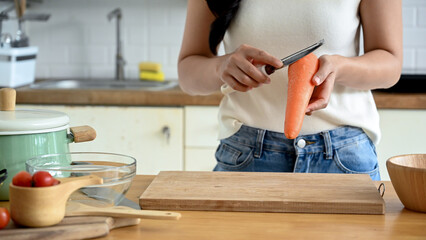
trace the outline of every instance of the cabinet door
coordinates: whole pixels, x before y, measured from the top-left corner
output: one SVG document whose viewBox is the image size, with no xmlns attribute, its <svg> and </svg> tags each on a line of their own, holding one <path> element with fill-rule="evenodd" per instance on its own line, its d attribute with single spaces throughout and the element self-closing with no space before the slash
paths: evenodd
<svg viewBox="0 0 426 240">
<path fill-rule="evenodd" d="M 218 107 L 200 106 L 189 106 L 185 108 L 185 170 L 196 171 L 211 171 L 216 164 L 216 161 L 214 155 L 216 149 L 219 143 L 218 138 Z"/>
<path fill-rule="evenodd" d="M 215 147 L 219 144 L 218 137 L 218 107 L 200 106 L 186 106 L 185 109 L 185 145 L 192 147 Z"/>
<path fill-rule="evenodd" d="M 29 105 L 24 108 L 39 109 L 48 109 L 60 111 L 66 113 L 70 118 L 70 127 L 77 126 L 88 125 L 94 128 L 97 132 L 97 136 L 95 140 L 91 142 L 75 143 L 70 144 L 70 151 L 77 152 L 83 151 L 98 152 L 110 152 L 128 155 L 137 159 L 137 174 L 156 174 L 160 171 L 167 170 L 183 170 L 183 109 L 178 107 L 133 107 L 99 106 L 61 106 Z"/>
<path fill-rule="evenodd" d="M 183 168 L 187 171 L 212 171 L 216 165 L 215 153 L 216 149 L 217 148 L 202 148 L 190 147 L 186 147 L 185 150 L 185 168 Z"/>
</svg>

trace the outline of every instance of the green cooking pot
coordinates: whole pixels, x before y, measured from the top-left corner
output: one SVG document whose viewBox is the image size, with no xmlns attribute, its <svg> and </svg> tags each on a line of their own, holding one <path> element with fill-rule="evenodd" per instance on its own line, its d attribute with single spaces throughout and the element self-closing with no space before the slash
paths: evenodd
<svg viewBox="0 0 426 240">
<path fill-rule="evenodd" d="M 12 89 L 0 89 L 0 169 L 7 169 L 7 177 L 0 187 L 0 200 L 9 200 L 9 186 L 14 175 L 21 171 L 26 170 L 25 162 L 31 158 L 40 155 L 56 153 L 64 153 L 69 152 L 69 148 L 68 144 L 72 142 L 80 142 L 91 141 L 96 137 L 96 133 L 94 129 L 88 126 L 84 126 L 69 128 L 69 117 L 64 113 L 56 111 L 46 110 L 42 110 L 14 109 L 16 92 Z"/>
</svg>

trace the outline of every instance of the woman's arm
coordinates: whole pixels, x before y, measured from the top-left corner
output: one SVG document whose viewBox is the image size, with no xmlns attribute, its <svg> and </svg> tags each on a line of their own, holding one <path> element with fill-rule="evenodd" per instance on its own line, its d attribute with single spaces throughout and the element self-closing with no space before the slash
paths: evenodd
<svg viewBox="0 0 426 240">
<path fill-rule="evenodd" d="M 214 56 L 209 49 L 209 43 L 208 39 L 210 27 L 210 24 L 214 21 L 215 17 L 210 11 L 205 1 L 201 0 L 188 0 L 187 14 L 185 28 L 182 44 L 178 61 L 178 66 L 179 80 L 182 90 L 190 94 L 207 94 L 218 90 L 223 83 L 216 76 L 215 70 L 216 70 L 218 63 L 218 59 L 214 59 Z"/>
<path fill-rule="evenodd" d="M 215 20 L 215 16 L 211 13 L 205 0 L 188 0 L 187 16 L 183 40 L 178 61 L 178 68 L 179 82 L 182 90 L 192 95 L 206 95 L 219 90 L 221 85 L 225 83 L 237 91 L 247 91 L 262 84 L 270 82 L 269 77 L 264 75 L 255 67 L 254 63 L 269 64 L 279 68 L 282 64 L 278 59 L 263 51 L 246 45 L 240 47 L 232 53 L 222 56 L 216 56 L 210 51 L 209 44 L 209 35 L 211 23 Z"/>
<path fill-rule="evenodd" d="M 360 4 L 360 15 L 363 28 L 364 44 L 364 55 L 350 58 L 336 55 L 326 55 L 320 57 L 320 68 L 313 80 L 317 86 L 307 110 L 307 115 L 313 111 L 326 107 L 332 90 L 335 83 L 357 89 L 368 90 L 382 88 L 388 88 L 396 84 L 400 77 L 402 65 L 402 8 L 401 0 L 362 0 Z"/>
</svg>

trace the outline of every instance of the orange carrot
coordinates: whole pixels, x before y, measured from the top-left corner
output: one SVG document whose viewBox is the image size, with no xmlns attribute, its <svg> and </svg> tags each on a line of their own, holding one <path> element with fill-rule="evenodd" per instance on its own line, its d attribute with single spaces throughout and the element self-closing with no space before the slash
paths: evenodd
<svg viewBox="0 0 426 240">
<path fill-rule="evenodd" d="M 284 129 L 285 136 L 289 139 L 295 139 L 298 135 L 301 129 L 306 109 L 308 105 L 315 86 L 312 82 L 312 78 L 319 68 L 319 61 L 315 54 L 311 53 L 289 66 L 288 71 L 288 81 L 287 102 Z"/>
</svg>

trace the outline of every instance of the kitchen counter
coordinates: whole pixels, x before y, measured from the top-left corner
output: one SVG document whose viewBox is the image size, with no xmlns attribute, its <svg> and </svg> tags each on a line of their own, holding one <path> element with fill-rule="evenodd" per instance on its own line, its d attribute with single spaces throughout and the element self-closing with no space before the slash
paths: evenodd
<svg viewBox="0 0 426 240">
<path fill-rule="evenodd" d="M 206 96 L 191 96 L 185 93 L 177 87 L 176 88 L 164 91 L 119 90 L 49 90 L 31 89 L 27 87 L 17 88 L 17 104 L 52 104 L 75 105 L 110 105 L 143 106 L 182 106 L 195 105 L 218 106 L 223 95 L 219 92 Z M 426 93 L 400 93 L 372 92 L 378 109 L 426 109 Z"/>
<path fill-rule="evenodd" d="M 56 90 L 35 89 L 31 89 L 27 87 L 17 88 L 17 98 L 16 100 L 18 104 L 54 104 L 77 105 L 115 105 L 138 106 L 175 106 L 198 105 L 204 105 L 211 106 L 218 105 L 223 95 L 219 92 L 208 96 L 191 96 L 185 93 L 178 87 L 172 89 L 161 91 L 125 90 L 106 90 L 80 89 L 76 90 L 60 89 Z"/>
<path fill-rule="evenodd" d="M 320 214 L 272 213 L 236 212 L 192 211 L 179 211 L 183 215 L 179 221 L 169 220 L 156 220 L 142 219 L 139 225 L 112 230 L 107 236 L 97 239 L 142 239 L 146 240 L 153 239 L 157 240 L 166 239 L 242 239 L 246 240 L 251 239 L 358 239 L 426 239 L 426 214 L 415 212 L 405 209 L 396 194 L 391 183 L 385 181 L 386 191 L 384 195 L 386 206 L 386 215 Z M 149 175 L 137 175 L 134 180 L 130 189 L 126 195 L 130 200 L 138 202 L 138 198 L 151 183 L 155 176 Z M 7 206 L 9 202 L 0 202 L 0 206 Z M 381 183 L 375 182 L 377 186 Z"/>
<path fill-rule="evenodd" d="M 157 220 L 143 220 L 136 226 L 112 230 L 107 237 L 99 239 L 142 239 L 146 240 L 153 239 L 159 240 L 164 239 L 257 239 L 368 239 L 426 239 L 426 214 L 415 212 L 405 209 L 396 194 L 390 182 L 384 182 L 386 187 L 384 198 L 386 205 L 386 215 L 318 214 L 272 213 L 236 212 L 179 211 L 183 216 L 179 221 Z M 137 175 L 129 191 L 126 196 L 131 200 L 138 202 L 138 198 L 149 185 L 155 176 Z M 377 186 L 381 183 L 376 181 Z"/>
</svg>

